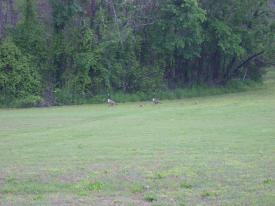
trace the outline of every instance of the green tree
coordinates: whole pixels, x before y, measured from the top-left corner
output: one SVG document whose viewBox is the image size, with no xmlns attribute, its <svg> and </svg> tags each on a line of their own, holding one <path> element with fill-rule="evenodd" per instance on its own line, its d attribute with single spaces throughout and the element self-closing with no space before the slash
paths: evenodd
<svg viewBox="0 0 275 206">
<path fill-rule="evenodd" d="M 40 86 L 40 79 L 36 69 L 32 62 L 31 58 L 28 56 L 23 54 L 19 48 L 9 39 L 7 39 L 0 43 L 0 91 L 1 101 L 7 103 L 12 100 L 25 98 L 29 96 L 39 96 L 41 87 Z"/>
</svg>

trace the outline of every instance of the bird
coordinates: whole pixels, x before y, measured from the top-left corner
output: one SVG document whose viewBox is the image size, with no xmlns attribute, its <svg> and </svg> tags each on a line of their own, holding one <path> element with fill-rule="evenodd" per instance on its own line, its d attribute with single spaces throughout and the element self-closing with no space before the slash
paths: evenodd
<svg viewBox="0 0 275 206">
<path fill-rule="evenodd" d="M 156 98 L 153 98 L 152 100 L 153 104 L 160 104 L 160 100 Z"/>
<path fill-rule="evenodd" d="M 118 104 L 114 101 L 110 99 L 108 99 L 107 102 L 110 106 L 114 106 Z"/>
</svg>

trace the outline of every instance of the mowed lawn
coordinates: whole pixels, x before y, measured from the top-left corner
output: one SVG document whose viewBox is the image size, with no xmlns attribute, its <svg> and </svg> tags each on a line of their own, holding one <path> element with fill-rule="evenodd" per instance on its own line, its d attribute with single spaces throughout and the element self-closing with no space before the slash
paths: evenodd
<svg viewBox="0 0 275 206">
<path fill-rule="evenodd" d="M 199 98 L 185 99 L 177 101 L 163 101 L 161 105 L 153 105 L 149 102 L 140 107 L 138 103 L 121 104 L 115 107 L 104 105 L 94 105 L 25 109 L 0 109 L 0 205 L 104 205 L 147 206 L 220 205 L 253 205 L 270 206 L 275 205 L 275 72 L 269 72 L 264 87 L 255 91 Z"/>
</svg>

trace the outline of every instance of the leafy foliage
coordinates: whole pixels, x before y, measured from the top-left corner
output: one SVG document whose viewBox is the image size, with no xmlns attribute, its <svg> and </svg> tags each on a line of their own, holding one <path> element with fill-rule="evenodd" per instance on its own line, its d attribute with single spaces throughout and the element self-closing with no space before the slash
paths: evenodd
<svg viewBox="0 0 275 206">
<path fill-rule="evenodd" d="M 267 64 L 272 64 L 274 45 L 274 13 L 267 0 L 232 0 L 228 1 L 202 0 L 157 0 L 139 1 L 109 0 L 105 1 L 97 0 L 54 0 L 44 1 L 42 9 L 40 1 L 26 0 L 21 0 L 17 12 L 21 17 L 16 26 L 6 31 L 6 37 L 2 36 L 1 53 L 5 54 L 4 48 L 8 47 L 21 57 L 13 59 L 13 67 L 19 68 L 20 72 L 31 73 L 31 84 L 41 77 L 41 82 L 35 84 L 38 89 L 34 94 L 43 97 L 44 101 L 54 105 L 54 95 L 57 102 L 70 103 L 77 103 L 81 99 L 90 99 L 101 95 L 105 96 L 123 93 L 155 93 L 169 88 L 192 87 L 200 85 L 222 86 L 227 85 L 232 80 L 261 80 L 263 69 Z M 28 86 L 19 89 L 14 86 L 4 87 L 2 82 L 1 91 L 6 95 L 16 97 L 21 95 L 11 93 L 32 93 Z M 3 79 L 13 79 L 12 75 L 2 69 L 0 74 Z M 8 7 L 0 4 L 0 15 Z M 7 27 L 0 21 L 1 29 Z M 9 61 L 5 57 L 2 62 Z M 19 79 L 12 83 L 17 84 Z"/>
<path fill-rule="evenodd" d="M 7 101 L 18 98 L 25 98 L 30 95 L 35 96 L 39 96 L 40 92 L 40 85 L 38 73 L 36 72 L 35 67 L 32 63 L 30 58 L 24 55 L 20 50 L 9 38 L 0 43 L 0 92 L 2 97 L 1 101 Z"/>
</svg>

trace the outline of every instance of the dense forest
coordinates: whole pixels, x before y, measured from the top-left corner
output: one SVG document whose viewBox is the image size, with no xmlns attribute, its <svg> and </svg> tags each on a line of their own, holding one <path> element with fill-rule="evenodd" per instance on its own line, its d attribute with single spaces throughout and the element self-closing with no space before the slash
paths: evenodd
<svg viewBox="0 0 275 206">
<path fill-rule="evenodd" d="M 212 87 L 227 85 L 232 80 L 246 81 L 247 80 L 260 81 L 266 66 L 274 64 L 275 42 L 274 34 L 275 30 L 274 15 L 275 4 L 274 0 L 229 0 L 225 1 L 217 0 L 0 0 L 0 104 L 8 104 L 15 101 L 20 101 L 26 104 L 35 104 L 52 105 L 59 101 L 65 103 L 72 103 L 78 99 L 86 99 L 101 95 L 110 96 L 117 92 L 130 93 L 150 93 L 154 91 L 190 87 L 201 85 Z"/>
</svg>

